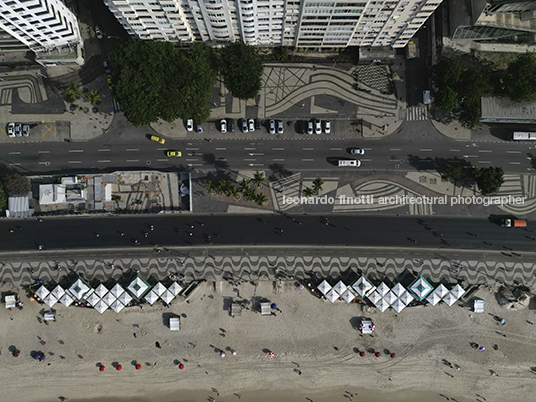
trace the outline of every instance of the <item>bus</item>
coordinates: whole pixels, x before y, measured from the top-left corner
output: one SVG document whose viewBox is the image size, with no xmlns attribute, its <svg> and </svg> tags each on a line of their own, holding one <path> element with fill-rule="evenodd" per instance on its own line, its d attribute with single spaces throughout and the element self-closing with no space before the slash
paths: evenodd
<svg viewBox="0 0 536 402">
<path fill-rule="evenodd" d="M 532 141 L 536 140 L 536 132 L 513 132 L 512 135 L 512 140 L 517 141 Z"/>
</svg>

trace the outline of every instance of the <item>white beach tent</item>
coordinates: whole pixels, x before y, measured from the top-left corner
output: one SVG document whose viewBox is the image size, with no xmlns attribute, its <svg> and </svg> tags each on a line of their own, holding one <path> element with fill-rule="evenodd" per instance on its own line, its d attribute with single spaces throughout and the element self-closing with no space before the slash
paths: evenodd
<svg viewBox="0 0 536 402">
<path fill-rule="evenodd" d="M 149 290 L 150 286 L 141 276 L 137 275 L 132 282 L 128 285 L 127 290 L 138 300 L 142 298 Z"/>
<path fill-rule="evenodd" d="M 108 307 L 108 305 L 102 300 L 101 300 L 93 307 L 101 314 L 105 313 L 104 312 Z"/>
<path fill-rule="evenodd" d="M 123 292 L 119 297 L 117 300 L 118 300 L 125 306 L 126 306 L 131 302 L 133 298 L 131 297 L 129 293 L 125 292 Z"/>
<path fill-rule="evenodd" d="M 384 296 L 385 301 L 390 305 L 391 305 L 398 299 L 394 292 L 390 291 Z"/>
<path fill-rule="evenodd" d="M 458 283 L 451 291 L 452 294 L 456 299 L 457 300 L 462 297 L 465 293 L 465 291 Z"/>
<path fill-rule="evenodd" d="M 99 298 L 101 298 L 106 295 L 109 291 L 104 284 L 101 283 L 96 289 L 95 292 Z"/>
<path fill-rule="evenodd" d="M 102 299 L 95 293 L 97 292 L 93 292 L 86 300 L 89 305 L 93 307 Z"/>
<path fill-rule="evenodd" d="M 159 297 L 156 293 L 151 290 L 152 291 L 148 292 L 145 296 L 145 300 L 151 305 L 152 305 L 157 301 Z"/>
<path fill-rule="evenodd" d="M 160 296 L 167 290 L 165 286 L 160 282 L 158 282 L 153 288 L 152 290 L 159 296 Z"/>
<path fill-rule="evenodd" d="M 341 295 L 340 297 L 348 303 L 350 303 L 355 299 L 355 295 L 351 289 L 349 288 L 347 288 Z"/>
<path fill-rule="evenodd" d="M 406 291 L 404 287 L 399 283 L 398 283 L 392 288 L 392 292 L 398 297 L 404 292 Z"/>
<path fill-rule="evenodd" d="M 339 294 L 332 289 L 326 294 L 326 298 L 332 302 L 332 303 L 339 299 Z"/>
<path fill-rule="evenodd" d="M 398 313 L 399 313 L 406 307 L 404 303 L 399 299 L 398 299 L 390 306 Z"/>
<path fill-rule="evenodd" d="M 110 292 L 116 299 L 120 297 L 125 291 L 123 287 L 122 287 L 118 284 L 116 284 L 110 291 Z"/>
<path fill-rule="evenodd" d="M 110 292 L 108 292 L 105 296 L 100 299 L 105 302 L 107 306 L 111 306 L 111 305 L 116 299 L 116 297 Z"/>
<path fill-rule="evenodd" d="M 480 299 L 475 299 L 474 302 L 474 312 L 477 313 L 484 313 L 484 300 Z"/>
<path fill-rule="evenodd" d="M 427 301 L 433 306 L 437 305 L 441 299 L 437 293 L 433 292 L 431 293 L 430 293 L 426 299 L 426 301 Z"/>
<path fill-rule="evenodd" d="M 42 300 L 51 308 L 58 302 L 58 299 L 54 296 L 51 294 L 50 294 Z"/>
<path fill-rule="evenodd" d="M 409 289 L 418 300 L 421 301 L 433 290 L 433 288 L 424 277 L 420 276 L 410 285 Z"/>
<path fill-rule="evenodd" d="M 182 287 L 179 283 L 175 282 L 173 282 L 171 286 L 167 289 L 175 296 L 179 295 L 183 288 Z"/>
<path fill-rule="evenodd" d="M 450 307 L 451 306 L 455 303 L 457 299 L 449 292 L 443 297 L 443 301 Z"/>
<path fill-rule="evenodd" d="M 441 300 L 447 293 L 448 295 L 449 290 L 442 284 L 440 284 L 434 291 L 439 297 Z"/>
<path fill-rule="evenodd" d="M 318 286 L 318 290 L 320 290 L 325 296 L 332 288 L 330 284 L 325 280 Z"/>
<path fill-rule="evenodd" d="M 399 300 L 407 306 L 409 304 L 414 300 L 414 298 L 409 292 L 405 291 L 399 296 Z"/>
<path fill-rule="evenodd" d="M 78 301 L 82 300 L 88 293 L 91 289 L 81 278 L 78 278 L 75 282 L 68 290 L 68 291 L 73 298 Z"/>
<path fill-rule="evenodd" d="M 111 309 L 118 314 L 119 312 L 123 310 L 125 306 L 119 301 L 117 300 L 115 300 L 110 306 Z"/>
<path fill-rule="evenodd" d="M 46 296 L 47 297 L 50 292 L 43 284 L 34 294 L 42 300 L 44 300 Z"/>
<path fill-rule="evenodd" d="M 373 286 L 368 280 L 365 276 L 361 276 L 352 286 L 352 288 L 355 292 L 356 294 L 362 298 L 364 298 L 369 291 L 369 290 L 373 289 Z"/>
<path fill-rule="evenodd" d="M 386 295 L 390 290 L 388 286 L 383 282 L 376 288 L 376 290 L 382 297 Z"/>
<path fill-rule="evenodd" d="M 342 295 L 347 288 L 347 286 L 340 280 L 333 288 L 338 295 Z"/>
<path fill-rule="evenodd" d="M 169 319 L 170 330 L 173 331 L 179 331 L 180 329 L 180 318 L 178 317 L 173 317 Z"/>
<path fill-rule="evenodd" d="M 65 294 L 65 290 L 59 285 L 57 285 L 51 292 L 52 295 L 56 297 L 57 300 L 61 299 L 61 297 Z"/>
<path fill-rule="evenodd" d="M 11 309 L 16 307 L 16 296 L 14 295 L 9 295 L 5 296 L 5 301 L 6 309 Z"/>
<path fill-rule="evenodd" d="M 378 294 L 379 293 L 375 291 L 366 297 L 375 305 L 381 298 L 382 297 Z"/>
<path fill-rule="evenodd" d="M 383 312 L 389 308 L 389 304 L 384 300 L 386 299 L 381 298 L 380 299 L 376 305 L 377 308 L 382 312 Z"/>
<path fill-rule="evenodd" d="M 166 290 L 160 297 L 164 302 L 168 304 L 173 300 L 175 296 L 168 290 Z"/>
<path fill-rule="evenodd" d="M 72 297 L 69 294 L 65 293 L 60 300 L 60 301 L 65 307 L 69 307 L 74 301 Z"/>
</svg>

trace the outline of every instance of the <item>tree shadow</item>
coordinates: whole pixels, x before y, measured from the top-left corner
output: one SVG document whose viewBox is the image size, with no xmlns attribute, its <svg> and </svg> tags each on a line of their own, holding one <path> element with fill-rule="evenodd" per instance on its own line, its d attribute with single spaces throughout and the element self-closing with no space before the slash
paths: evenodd
<svg viewBox="0 0 536 402">
<path fill-rule="evenodd" d="M 276 181 L 282 178 L 285 178 L 292 175 L 294 173 L 292 172 L 287 169 L 281 164 L 272 164 L 268 166 L 272 173 L 268 176 L 268 180 L 272 181 Z"/>
</svg>

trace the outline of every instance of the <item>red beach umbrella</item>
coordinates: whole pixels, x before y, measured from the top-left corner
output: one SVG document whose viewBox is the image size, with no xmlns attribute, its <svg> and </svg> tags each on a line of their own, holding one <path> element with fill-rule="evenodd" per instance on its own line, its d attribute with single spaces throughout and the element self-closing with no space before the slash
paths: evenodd
<svg viewBox="0 0 536 402">
<path fill-rule="evenodd" d="M 116 370 L 118 371 L 122 370 L 122 366 L 120 364 L 116 366 Z"/>
<path fill-rule="evenodd" d="M 184 364 L 180 363 L 182 364 L 179 364 L 179 368 L 180 370 L 184 369 Z"/>
<path fill-rule="evenodd" d="M 103 372 L 105 370 L 105 366 L 103 365 L 102 364 L 99 368 L 100 372 Z"/>
<path fill-rule="evenodd" d="M 364 351 L 360 351 L 359 354 L 362 358 L 363 357 L 365 356 L 365 352 Z"/>
<path fill-rule="evenodd" d="M 390 356 L 391 358 L 395 358 L 396 357 L 396 353 L 391 353 Z"/>
<path fill-rule="evenodd" d="M 139 364 L 136 364 L 135 368 L 136 370 L 140 370 L 141 368 L 141 364 L 137 363 Z"/>
<path fill-rule="evenodd" d="M 376 352 L 375 355 L 375 357 L 380 357 L 381 355 L 381 353 L 380 352 Z"/>
</svg>

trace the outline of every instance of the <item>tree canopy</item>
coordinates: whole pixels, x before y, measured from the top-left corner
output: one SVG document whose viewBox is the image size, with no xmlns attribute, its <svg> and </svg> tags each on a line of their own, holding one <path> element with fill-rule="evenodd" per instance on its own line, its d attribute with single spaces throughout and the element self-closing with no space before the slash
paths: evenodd
<svg viewBox="0 0 536 402">
<path fill-rule="evenodd" d="M 482 194 L 486 195 L 491 194 L 497 191 L 501 186 L 504 182 L 504 172 L 502 168 L 498 167 L 489 167 L 487 168 L 477 169 L 475 172 L 476 182 Z"/>
<path fill-rule="evenodd" d="M 516 59 L 509 64 L 507 72 L 507 90 L 510 98 L 515 102 L 536 102 L 536 54 L 532 52 L 518 55 Z"/>
<path fill-rule="evenodd" d="M 192 118 L 199 123 L 206 121 L 210 114 L 207 104 L 217 76 L 214 54 L 211 48 L 203 44 L 198 44 L 186 51 L 177 51 L 171 42 L 133 41 L 128 42 L 111 54 L 112 60 L 115 70 L 113 78 L 114 86 L 114 95 L 121 104 L 128 120 L 136 126 L 148 124 L 161 119 L 170 122 L 179 118 L 184 119 Z"/>
<path fill-rule="evenodd" d="M 439 63 L 434 66 L 433 71 L 434 80 L 439 87 L 447 86 L 452 88 L 456 88 L 460 80 L 462 74 L 462 70 L 461 66 L 458 61 L 458 60 L 450 58 L 443 58 Z"/>
<path fill-rule="evenodd" d="M 23 176 L 15 170 L 10 170 L 2 179 L 4 188 L 8 195 L 13 196 L 25 196 L 29 193 L 31 188 L 30 180 L 27 176 Z"/>
<path fill-rule="evenodd" d="M 225 86 L 234 97 L 241 99 L 252 99 L 260 92 L 262 85 L 262 77 L 264 68 L 262 59 L 255 48 L 241 41 L 229 43 L 220 50 L 220 60 L 219 67 L 224 79 Z"/>
</svg>

